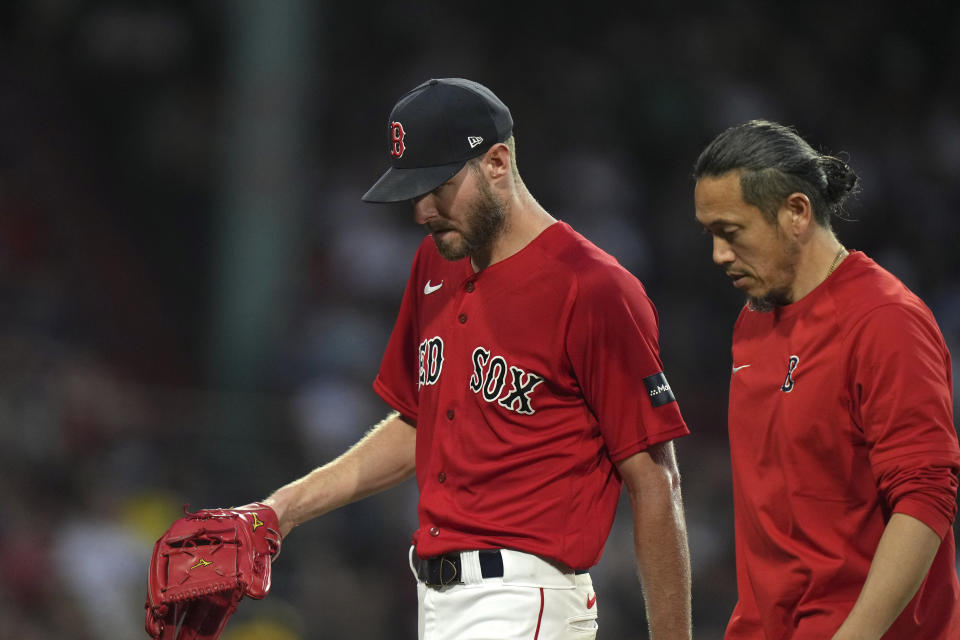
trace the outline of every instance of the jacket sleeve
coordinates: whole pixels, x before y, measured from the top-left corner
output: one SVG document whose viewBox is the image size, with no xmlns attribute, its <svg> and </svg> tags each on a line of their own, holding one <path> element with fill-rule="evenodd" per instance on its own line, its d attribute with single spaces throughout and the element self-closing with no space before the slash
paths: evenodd
<svg viewBox="0 0 960 640">
<path fill-rule="evenodd" d="M 891 304 L 872 310 L 856 327 L 850 353 L 850 379 L 853 385 L 853 414 L 863 432 L 869 448 L 870 462 L 879 491 L 890 511 L 910 515 L 927 524 L 943 538 L 950 532 L 956 509 L 960 452 L 952 411 L 952 378 L 950 356 L 933 316 L 925 307 Z"/>
</svg>

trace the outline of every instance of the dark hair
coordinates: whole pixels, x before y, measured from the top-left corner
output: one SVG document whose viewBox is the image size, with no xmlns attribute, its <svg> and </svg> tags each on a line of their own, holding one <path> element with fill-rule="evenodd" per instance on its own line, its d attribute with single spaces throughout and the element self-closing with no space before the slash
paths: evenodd
<svg viewBox="0 0 960 640">
<path fill-rule="evenodd" d="M 781 204 L 791 193 L 800 192 L 810 199 L 815 219 L 824 227 L 830 228 L 830 215 L 842 216 L 842 206 L 845 200 L 859 190 L 859 178 L 842 159 L 817 153 L 795 130 L 776 123 L 762 120 L 754 120 L 730 128 L 718 135 L 701 153 L 695 164 L 694 177 L 699 180 L 702 176 L 719 177 L 733 170 L 741 170 L 740 183 L 744 201 L 758 208 L 773 220 Z"/>
</svg>

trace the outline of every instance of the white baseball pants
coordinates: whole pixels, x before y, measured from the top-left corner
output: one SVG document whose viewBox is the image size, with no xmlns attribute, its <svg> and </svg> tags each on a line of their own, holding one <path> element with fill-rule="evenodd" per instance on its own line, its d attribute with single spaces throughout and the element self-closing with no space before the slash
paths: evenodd
<svg viewBox="0 0 960 640">
<path fill-rule="evenodd" d="M 597 599 L 589 574 L 564 573 L 553 564 L 535 555 L 502 549 L 504 577 L 486 578 L 481 577 L 478 551 L 460 552 L 463 583 L 441 587 L 430 587 L 418 581 L 418 640 L 592 640 L 596 638 L 598 610 Z M 415 576 L 414 549 L 410 548 L 411 569 Z"/>
</svg>

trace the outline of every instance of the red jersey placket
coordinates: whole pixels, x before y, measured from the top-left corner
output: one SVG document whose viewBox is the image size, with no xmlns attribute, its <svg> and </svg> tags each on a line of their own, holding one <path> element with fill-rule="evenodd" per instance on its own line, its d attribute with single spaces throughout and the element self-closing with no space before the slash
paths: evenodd
<svg viewBox="0 0 960 640">
<path fill-rule="evenodd" d="M 441 456 L 435 459 L 435 466 L 431 471 L 431 479 L 436 482 L 447 501 L 452 503 L 456 500 L 453 494 L 457 481 L 457 457 L 463 454 L 456 449 L 457 438 L 454 431 L 465 417 L 464 410 L 468 399 L 470 367 L 470 315 L 476 307 L 472 294 L 476 288 L 477 274 L 473 274 L 459 284 L 450 311 L 451 317 L 449 344 L 449 370 L 452 376 L 443 386 L 444 391 L 437 400 L 443 403 L 441 410 L 437 412 L 442 425 L 436 432 L 435 438 L 440 441 Z M 442 529 L 435 525 L 427 529 L 430 536 L 437 537 L 442 535 Z M 457 507 L 451 503 L 451 508 Z"/>
</svg>

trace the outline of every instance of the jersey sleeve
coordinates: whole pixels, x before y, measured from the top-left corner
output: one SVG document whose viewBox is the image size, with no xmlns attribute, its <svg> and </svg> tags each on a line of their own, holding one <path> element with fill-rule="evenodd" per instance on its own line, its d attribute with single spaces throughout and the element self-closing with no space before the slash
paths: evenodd
<svg viewBox="0 0 960 640">
<path fill-rule="evenodd" d="M 610 271 L 602 277 L 589 273 L 580 278 L 567 333 L 567 353 L 587 404 L 598 421 L 611 460 L 618 462 L 651 446 L 689 433 L 664 372 L 659 353 L 659 334 L 656 310 L 638 281 L 624 271 Z"/>
<path fill-rule="evenodd" d="M 415 425 L 418 417 L 418 400 L 419 396 L 418 377 L 419 358 L 418 351 L 419 332 L 417 327 L 416 296 L 417 289 L 414 285 L 420 253 L 419 250 L 411 268 L 411 273 L 402 300 L 400 308 L 377 375 L 373 383 L 373 389 L 385 402 Z"/>
<path fill-rule="evenodd" d="M 850 343 L 850 375 L 853 412 L 868 445 L 870 462 L 880 493 L 893 511 L 913 516 L 928 525 L 942 537 L 949 533 L 956 510 L 957 474 L 960 469 L 960 450 L 952 416 L 952 387 L 950 357 L 938 327 L 929 311 L 911 306 L 890 304 L 872 311 L 860 322 Z"/>
</svg>

